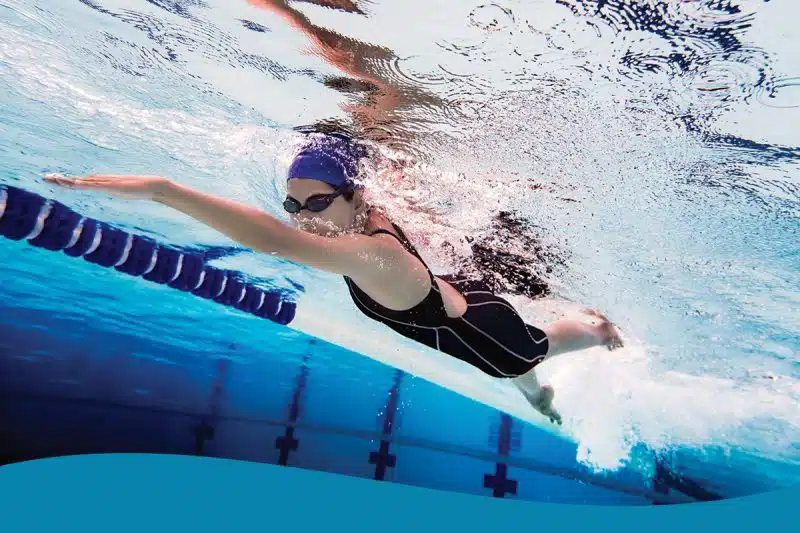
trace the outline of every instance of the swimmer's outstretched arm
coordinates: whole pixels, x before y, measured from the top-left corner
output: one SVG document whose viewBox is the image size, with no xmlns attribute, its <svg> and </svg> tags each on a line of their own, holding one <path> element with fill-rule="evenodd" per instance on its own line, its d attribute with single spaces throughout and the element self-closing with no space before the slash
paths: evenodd
<svg viewBox="0 0 800 533">
<path fill-rule="evenodd" d="M 417 267 L 407 259 L 403 250 L 391 242 L 358 234 L 333 237 L 323 237 L 299 230 L 262 211 L 238 202 L 210 195 L 159 176 L 137 176 L 97 175 L 78 178 L 69 178 L 58 175 L 47 175 L 45 181 L 68 188 L 93 190 L 127 198 L 154 201 L 179 211 L 219 231 L 235 241 L 253 250 L 277 256 L 333 273 L 363 280 L 387 275 L 406 276 Z"/>
<path fill-rule="evenodd" d="M 179 211 L 225 234 L 234 240 L 251 249 L 302 263 L 309 266 L 345 275 L 350 275 L 366 266 L 364 259 L 370 257 L 374 262 L 381 254 L 379 250 L 371 248 L 372 243 L 360 235 L 348 235 L 334 238 L 315 235 L 297 229 L 260 210 L 235 201 L 213 196 L 168 180 L 154 197 L 154 201 Z"/>
</svg>

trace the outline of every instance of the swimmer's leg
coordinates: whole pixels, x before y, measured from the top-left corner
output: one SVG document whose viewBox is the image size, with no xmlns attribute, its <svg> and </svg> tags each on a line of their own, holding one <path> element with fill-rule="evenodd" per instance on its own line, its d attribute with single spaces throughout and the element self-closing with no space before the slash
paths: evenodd
<svg viewBox="0 0 800 533">
<path fill-rule="evenodd" d="M 557 355 L 604 345 L 611 351 L 623 346 L 619 333 L 614 325 L 605 317 L 594 311 L 588 310 L 587 313 L 599 319 L 597 323 L 587 324 L 578 320 L 564 319 L 541 328 L 546 333 L 549 343 L 547 358 Z"/>
<path fill-rule="evenodd" d="M 511 380 L 518 388 L 529 403 L 539 412 L 550 419 L 550 421 L 561 425 L 562 421 L 560 414 L 553 408 L 552 404 L 554 396 L 554 391 L 552 387 L 548 385 L 541 386 L 539 383 L 535 373 L 535 368 L 526 373 Z"/>
<path fill-rule="evenodd" d="M 546 359 L 560 354 L 577 351 L 603 345 L 607 346 L 611 350 L 621 347 L 622 343 L 619 333 L 616 328 L 607 318 L 592 310 L 587 310 L 586 313 L 599 319 L 597 323 L 589 324 L 577 320 L 563 319 L 541 329 L 547 336 L 548 342 L 548 348 Z M 560 414 L 552 407 L 554 392 L 552 386 L 539 384 L 534 368 L 522 375 L 512 379 L 514 383 L 531 405 L 539 412 L 550 419 L 550 421 L 561 425 L 562 421 Z"/>
</svg>

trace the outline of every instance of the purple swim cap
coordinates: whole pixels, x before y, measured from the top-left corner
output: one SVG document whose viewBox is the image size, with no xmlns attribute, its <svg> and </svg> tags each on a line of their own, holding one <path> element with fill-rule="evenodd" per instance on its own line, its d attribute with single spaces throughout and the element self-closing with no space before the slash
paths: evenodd
<svg viewBox="0 0 800 533">
<path fill-rule="evenodd" d="M 358 161 L 363 156 L 353 145 L 350 140 L 342 136 L 326 135 L 323 139 L 314 141 L 311 145 L 303 149 L 295 158 L 288 171 L 287 181 L 296 178 L 314 179 L 328 184 L 335 189 L 348 185 L 357 186 L 354 181 L 358 174 Z"/>
</svg>

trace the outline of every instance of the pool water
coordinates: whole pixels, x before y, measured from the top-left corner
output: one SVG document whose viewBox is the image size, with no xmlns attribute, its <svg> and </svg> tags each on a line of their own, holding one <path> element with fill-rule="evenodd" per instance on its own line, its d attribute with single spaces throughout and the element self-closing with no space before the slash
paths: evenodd
<svg viewBox="0 0 800 533">
<path fill-rule="evenodd" d="M 800 481 L 800 207 L 800 37 L 793 23 L 800 7 L 785 1 L 628 1 L 524 0 L 482 4 L 449 0 L 412 2 L 160 0 L 0 1 L 0 142 L 2 183 L 57 199 L 80 213 L 171 244 L 209 249 L 219 267 L 235 269 L 272 288 L 295 292 L 299 316 L 290 329 L 20 243 L 0 244 L 0 319 L 7 391 L 41 390 L 63 398 L 89 394 L 107 401 L 185 409 L 194 389 L 176 376 L 209 380 L 218 360 L 233 361 L 242 372 L 237 402 L 255 411 L 288 403 L 300 365 L 309 363 L 323 409 L 314 410 L 315 424 L 346 415 L 358 401 L 341 391 L 391 390 L 393 375 L 382 363 L 404 370 L 410 382 L 435 382 L 482 405 L 521 412 L 524 406 L 512 391 L 425 349 L 413 361 L 403 358 L 410 346 L 357 314 L 340 279 L 288 262 L 251 253 L 207 227 L 161 206 L 51 188 L 39 178 L 46 172 L 161 174 L 203 190 L 257 206 L 282 219 L 283 176 L 300 126 L 342 125 L 375 142 L 385 159 L 366 176 L 374 200 L 393 212 L 436 272 L 489 267 L 476 263 L 476 241 L 514 257 L 534 279 L 547 281 L 551 295 L 534 301 L 522 294 L 508 263 L 492 267 L 499 287 L 532 321 L 544 322 L 588 305 L 608 314 L 624 331 L 628 347 L 612 355 L 599 349 L 555 359 L 541 367 L 542 380 L 552 383 L 575 442 L 563 456 L 593 473 L 636 471 L 642 448 L 671 460 L 689 477 L 731 495 L 792 485 Z M 441 439 L 459 443 L 475 408 L 452 399 Z M 511 213 L 522 229 L 503 232 L 498 213 Z M 414 396 L 416 409 L 434 409 L 432 392 Z M 341 345 L 313 344 L 315 337 Z"/>
</svg>

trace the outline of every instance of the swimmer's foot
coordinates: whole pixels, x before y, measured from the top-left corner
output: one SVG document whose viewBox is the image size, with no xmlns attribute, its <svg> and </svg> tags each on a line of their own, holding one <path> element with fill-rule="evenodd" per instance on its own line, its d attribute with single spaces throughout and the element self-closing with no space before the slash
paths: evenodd
<svg viewBox="0 0 800 533">
<path fill-rule="evenodd" d="M 592 309 L 585 309 L 585 313 L 598 319 L 600 322 L 594 326 L 598 329 L 598 335 L 601 340 L 601 344 L 605 345 L 610 350 L 614 350 L 623 347 L 623 343 L 619 332 L 616 326 L 608 319 L 603 315 Z"/>
<path fill-rule="evenodd" d="M 526 393 L 524 395 L 534 408 L 543 415 L 549 418 L 550 421 L 559 425 L 562 425 L 562 420 L 560 414 L 552 407 L 552 403 L 554 396 L 553 386 L 545 385 L 540 388 L 539 393 L 534 395 Z"/>
</svg>

